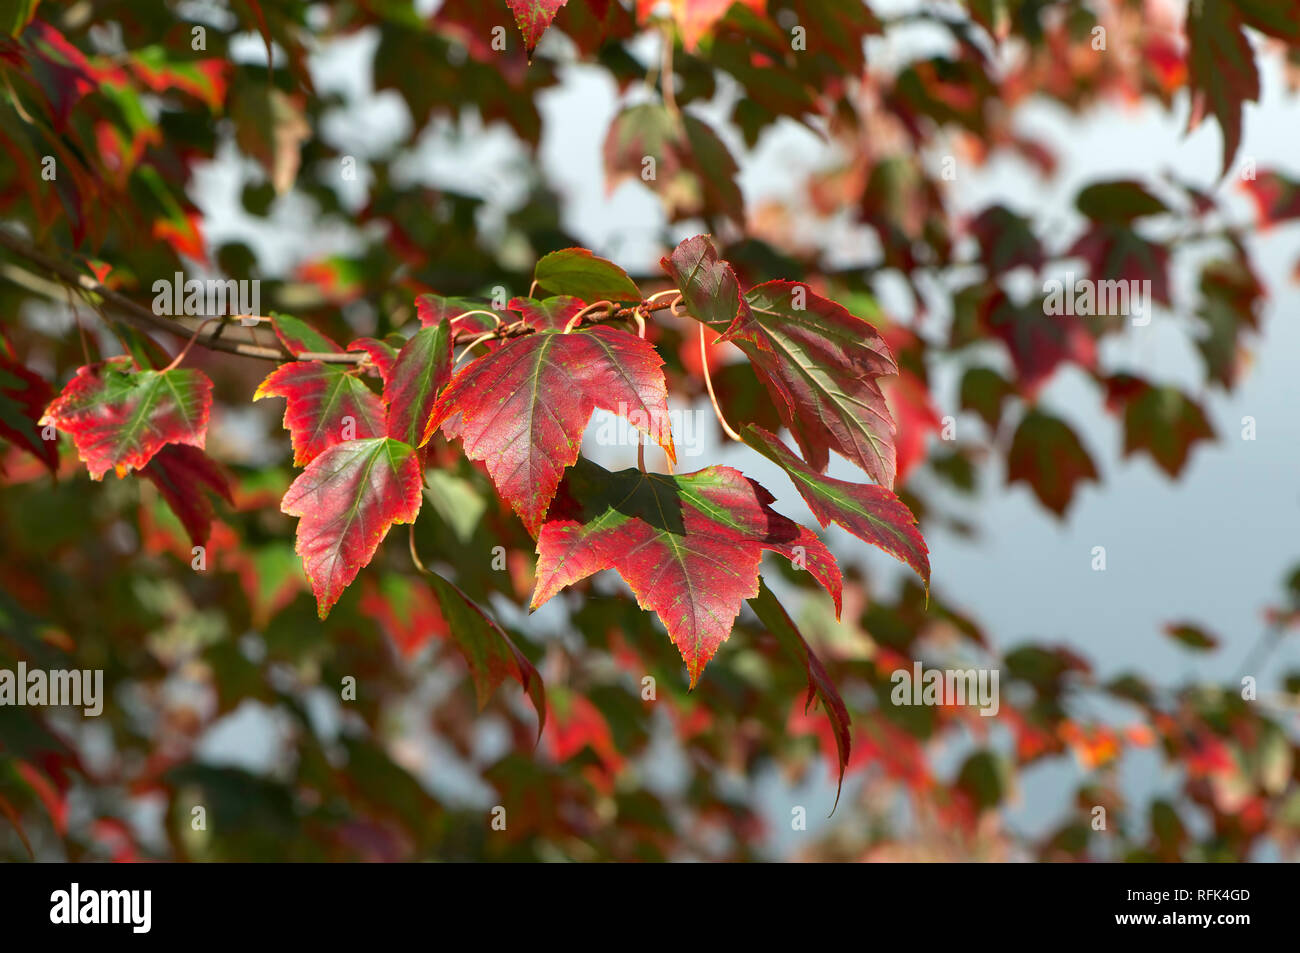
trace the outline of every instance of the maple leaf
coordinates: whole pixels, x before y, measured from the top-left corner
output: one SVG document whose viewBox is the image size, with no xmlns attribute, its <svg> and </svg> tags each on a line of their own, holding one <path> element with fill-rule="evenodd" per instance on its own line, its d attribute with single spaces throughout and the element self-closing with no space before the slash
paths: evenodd
<svg viewBox="0 0 1300 953">
<path fill-rule="evenodd" d="M 448 438 L 461 437 L 468 458 L 484 462 L 497 488 L 534 536 L 566 468 L 577 459 L 583 431 L 596 407 L 621 415 L 660 444 L 671 459 L 675 460 L 661 359 L 651 344 L 627 332 L 599 325 L 587 331 L 566 334 L 549 330 L 521 337 L 459 370 L 435 403 L 431 427 L 441 427 Z"/>
<path fill-rule="evenodd" d="M 198 370 L 174 369 L 165 371 L 135 370 L 129 357 L 121 356 L 81 368 L 46 410 L 40 424 L 50 423 L 70 435 L 93 480 L 100 480 L 110 468 L 120 476 L 145 466 L 162 447 L 172 442 L 203 448 L 211 405 L 212 382 Z"/>
<path fill-rule="evenodd" d="M 817 655 L 813 652 L 784 608 L 760 575 L 758 595 L 746 600 L 759 620 L 782 646 L 803 663 L 808 679 L 808 690 L 805 702 L 805 714 L 815 698 L 821 701 L 832 730 L 837 752 L 838 772 L 836 803 L 837 807 L 843 779 L 851 754 L 850 718 L 845 704 Z"/>
<path fill-rule="evenodd" d="M 295 544 L 318 604 L 318 614 L 323 620 L 346 588 L 370 561 L 391 525 L 413 522 L 421 506 L 421 470 L 416 449 L 400 441 L 383 436 L 337 443 L 316 456 L 285 493 L 280 509 L 288 515 L 300 517 Z"/>
<path fill-rule="evenodd" d="M 343 349 L 335 342 L 300 319 L 289 315 L 273 313 L 271 319 L 273 328 L 278 339 L 284 348 L 295 357 L 303 353 L 341 353 Z"/>
<path fill-rule="evenodd" d="M 1258 328 L 1260 307 L 1266 296 L 1266 289 L 1240 250 L 1234 258 L 1209 261 L 1203 266 L 1199 286 L 1201 296 L 1197 312 L 1205 332 L 1195 340 L 1210 378 L 1230 388 L 1235 384 L 1244 363 L 1244 348 L 1239 340 L 1246 328 Z"/>
<path fill-rule="evenodd" d="M 892 489 L 896 471 L 895 426 L 877 379 L 899 371 L 888 346 L 872 325 L 798 282 L 770 281 L 741 294 L 731 265 L 719 260 L 711 239 L 704 235 L 683 241 L 661 264 L 677 285 L 691 314 L 745 352 L 809 463 L 820 472 L 828 466 L 830 449 L 836 450 L 884 486 Z"/>
<path fill-rule="evenodd" d="M 992 432 L 996 432 L 1001 421 L 1004 404 L 1017 393 L 1016 388 L 997 371 L 987 367 L 975 366 L 966 370 L 960 383 L 960 409 L 974 411 L 987 425 Z"/>
<path fill-rule="evenodd" d="M 758 595 L 759 566 L 763 550 L 778 552 L 807 568 L 832 595 L 839 613 L 842 577 L 832 556 L 815 534 L 769 508 L 774 498 L 758 484 L 729 467 L 713 466 L 690 474 L 664 475 L 630 469 L 612 473 L 584 458 L 575 464 L 538 535 L 537 583 L 530 607 L 536 609 L 565 587 L 604 569 L 615 569 L 630 586 L 641 608 L 657 612 L 687 665 L 691 688 L 730 632 L 744 600 Z"/>
<path fill-rule="evenodd" d="M 1169 272 L 1169 250 L 1166 246 L 1149 241 L 1123 223 L 1101 222 L 1094 225 L 1079 238 L 1067 253 L 1071 257 L 1081 257 L 1089 263 L 1091 279 L 1096 282 L 1119 280 L 1126 281 L 1150 281 L 1152 300 L 1166 305 L 1170 305 Z"/>
<path fill-rule="evenodd" d="M 453 354 L 450 323 L 444 321 L 434 326 L 421 328 L 401 349 L 391 372 L 391 380 L 384 390 L 388 403 L 386 430 L 387 435 L 419 448 L 426 444 L 434 430 L 432 413 L 437 396 L 450 380 Z"/>
<path fill-rule="evenodd" d="M 1217 648 L 1219 644 L 1219 639 L 1200 627 L 1191 623 L 1170 623 L 1165 625 L 1163 630 L 1165 634 L 1181 643 L 1188 648 L 1199 651 L 1208 651 Z"/>
<path fill-rule="evenodd" d="M 514 16 L 518 27 L 524 39 L 527 56 L 530 61 L 535 50 L 542 36 L 551 24 L 559 10 L 566 4 L 568 0 L 506 0 Z"/>
<path fill-rule="evenodd" d="M 375 620 L 405 660 L 416 656 L 434 638 L 444 638 L 449 634 L 446 622 L 432 592 L 418 576 L 388 572 L 380 575 L 378 579 L 368 577 L 362 580 L 359 608 L 365 616 Z"/>
<path fill-rule="evenodd" d="M 928 549 L 916 525 L 916 518 L 893 492 L 879 486 L 851 483 L 826 476 L 814 470 L 787 448 L 777 437 L 760 427 L 750 424 L 740 433 L 748 445 L 782 467 L 823 528 L 833 521 L 864 541 L 881 549 L 912 567 L 928 585 L 930 577 Z"/>
<path fill-rule="evenodd" d="M 182 524 L 195 546 L 205 545 L 209 537 L 213 515 L 213 505 L 205 489 L 233 505 L 233 499 L 226 477 L 204 451 L 188 445 L 170 444 L 160 449 L 139 473 L 156 485 L 163 498 Z"/>
<path fill-rule="evenodd" d="M 1030 267 L 1036 271 L 1043 266 L 1045 255 L 1028 219 L 999 204 L 988 207 L 971 221 L 968 228 L 979 244 L 981 262 L 990 274 L 998 274 L 1022 266 Z"/>
<path fill-rule="evenodd" d="M 295 466 L 304 466 L 330 447 L 348 439 L 378 437 L 386 435 L 385 408 L 383 402 L 349 366 L 312 361 L 290 361 L 273 370 L 262 382 L 254 393 L 253 401 L 272 396 L 285 398 L 287 403 L 282 425 L 290 432 Z"/>
<path fill-rule="evenodd" d="M 1085 368 L 1092 368 L 1096 362 L 1096 344 L 1086 326 L 1079 321 L 1049 320 L 1045 317 L 1045 303 L 1038 300 L 1018 305 L 999 287 L 984 299 L 979 310 L 980 323 L 988 337 L 1002 340 L 1010 353 L 1023 395 L 1030 397 L 1036 394 L 1061 364 L 1072 361 Z"/>
<path fill-rule="evenodd" d="M 450 323 L 453 332 L 464 330 L 474 334 L 481 334 L 504 322 L 503 316 L 490 307 L 489 303 L 469 299 L 423 294 L 416 298 L 417 314 L 422 325 L 435 325 L 445 321 Z"/>
<path fill-rule="evenodd" d="M 35 455 L 54 474 L 58 469 L 58 446 L 56 441 L 42 439 L 38 423 L 53 394 L 49 383 L 17 361 L 10 358 L 0 340 L 0 436 Z"/>
<path fill-rule="evenodd" d="M 1110 180 L 1091 184 L 1080 191 L 1076 197 L 1076 206 L 1079 211 L 1093 221 L 1104 222 L 1130 223 L 1138 218 L 1169 213 L 1170 209 L 1165 203 L 1150 193 L 1141 183 L 1131 180 Z"/>
<path fill-rule="evenodd" d="M 1229 2 L 1205 2 L 1191 4 L 1186 20 L 1188 77 L 1194 105 L 1189 120 L 1189 128 L 1193 128 L 1207 109 L 1216 117 L 1221 128 L 1223 141 L 1222 168 L 1226 173 L 1240 145 L 1244 102 L 1259 100 L 1260 80 L 1253 50 L 1243 30 L 1241 15 L 1236 5 Z"/>
<path fill-rule="evenodd" d="M 569 295 L 556 295 L 542 299 L 515 297 L 508 302 L 508 309 L 519 314 L 521 319 L 534 330 L 563 330 L 571 319 L 587 305 L 582 299 Z"/>
<path fill-rule="evenodd" d="M 1059 516 L 1063 516 L 1073 497 L 1076 484 L 1085 480 L 1099 481 L 1095 466 L 1073 430 L 1066 422 L 1038 410 L 1031 410 L 1021 421 L 1014 435 L 1007 460 L 1007 484 L 1021 481 L 1029 483 L 1040 502 Z"/>
<path fill-rule="evenodd" d="M 1120 374 L 1106 380 L 1108 406 L 1113 410 L 1123 405 L 1125 434 L 1124 456 L 1128 457 L 1140 450 L 1146 451 L 1160 468 L 1171 478 L 1177 478 L 1186 465 L 1193 447 L 1199 441 L 1214 441 L 1215 434 L 1202 408 L 1174 387 L 1166 386 L 1157 387 L 1131 375 Z"/>
<path fill-rule="evenodd" d="M 570 295 L 588 302 L 607 300 L 615 302 L 639 302 L 642 296 L 636 285 L 621 267 L 582 248 L 569 248 L 549 253 L 539 259 L 535 266 L 534 276 L 537 286 L 555 295 Z"/>
<path fill-rule="evenodd" d="M 475 602 L 458 587 L 438 574 L 430 571 L 429 578 L 452 639 L 468 664 L 475 689 L 477 703 L 481 710 L 497 687 L 508 677 L 515 679 L 528 695 L 538 716 L 538 735 L 539 739 L 546 721 L 546 700 L 544 684 L 536 669 L 516 646 L 507 633 Z"/>
<path fill-rule="evenodd" d="M 392 375 L 392 371 L 398 355 L 398 347 L 386 340 L 365 337 L 354 340 L 345 349 L 350 352 L 361 351 L 367 355 L 366 361 L 376 369 L 386 390 Z"/>
<path fill-rule="evenodd" d="M 611 193 L 625 180 L 637 181 L 653 189 L 663 201 L 670 222 L 698 216 L 706 211 L 721 211 L 738 223 L 745 220 L 743 195 L 737 183 L 738 168 L 727 146 L 706 123 L 687 113 L 675 114 L 659 103 L 640 103 L 623 109 L 610 124 L 603 146 L 607 193 Z M 648 179 L 645 175 L 647 158 L 654 160 L 654 176 Z"/>
</svg>

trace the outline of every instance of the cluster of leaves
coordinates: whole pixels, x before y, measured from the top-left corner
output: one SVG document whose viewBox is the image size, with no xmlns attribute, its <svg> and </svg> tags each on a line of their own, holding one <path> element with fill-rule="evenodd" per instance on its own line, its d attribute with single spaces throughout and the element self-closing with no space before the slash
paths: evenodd
<svg viewBox="0 0 1300 953">
<path fill-rule="evenodd" d="M 1300 179 L 1273 168 L 1245 180 L 1257 219 L 1235 223 L 1226 189 L 1172 175 L 1085 185 L 1065 227 L 1005 203 L 958 216 L 936 150 L 967 170 L 998 156 L 1047 181 L 1060 164 L 1052 144 L 1025 134 L 1018 107 L 1045 99 L 1074 116 L 1139 99 L 1170 110 L 1183 93 L 1222 129 L 1224 172 L 1235 163 L 1267 40 L 1296 62 L 1300 4 L 1230 0 L 1182 6 L 1141 1 L 972 3 L 899 15 L 840 0 L 493 0 L 445 0 L 427 17 L 411 2 L 330 5 L 240 0 L 200 23 L 178 8 L 117 0 L 68 6 L 24 0 L 0 16 L 0 440 L 0 666 L 101 667 L 118 703 L 105 707 L 111 755 L 93 758 L 59 719 L 0 707 L 0 808 L 38 856 L 239 858 L 755 857 L 760 817 L 753 800 L 717 780 L 778 765 L 797 776 L 823 755 L 852 794 L 832 835 L 806 849 L 816 857 L 1245 858 L 1265 845 L 1293 852 L 1300 827 L 1300 752 L 1277 718 L 1228 687 L 1153 685 L 1137 674 L 1101 681 L 1074 651 L 1028 644 L 996 652 L 978 625 L 930 588 L 926 549 L 915 523 L 972 530 L 946 512 L 936 486 L 970 495 L 998 468 L 1059 517 L 1102 471 L 1048 385 L 1073 368 L 1122 422 L 1123 452 L 1146 454 L 1173 480 L 1213 432 L 1199 398 L 1141 368 L 1104 365 L 1101 346 L 1124 321 L 1045 319 L 1040 279 L 1076 262 L 1092 279 L 1148 279 L 1160 308 L 1185 314 L 1209 385 L 1227 391 L 1240 384 L 1266 296 L 1246 241 L 1255 228 L 1300 219 Z M 522 198 L 485 237 L 489 198 L 402 173 L 421 141 L 492 127 L 536 157 L 546 124 L 538 99 L 573 62 L 600 69 L 620 98 L 602 146 L 607 187 L 654 191 L 668 220 L 662 274 L 634 276 L 583 250 L 541 165 L 525 162 Z M 781 469 L 822 527 L 832 522 L 912 567 L 922 578 L 893 590 L 774 510 L 769 492 L 728 466 L 688 473 L 608 472 L 578 452 L 594 408 L 622 414 L 673 458 L 666 399 L 707 400 L 706 369 L 720 405 L 746 445 Z M 204 163 L 232 153 L 248 158 L 242 211 L 285 232 L 347 232 L 344 254 L 295 253 L 287 270 L 219 233 L 194 204 Z M 260 281 L 269 316 L 251 327 L 139 315 L 154 278 L 198 270 Z M 889 705 L 890 675 L 920 657 L 1001 668 L 1006 678 L 1000 715 Z M 736 160 L 792 120 L 826 141 L 825 161 L 782 202 L 747 203 Z M 1071 756 L 1087 774 L 1058 831 L 1029 843 L 998 820 L 1020 769 Z M 411 120 L 388 138 L 336 134 L 351 103 L 322 81 L 318 51 L 366 39 L 373 87 Z M 275 771 L 213 765 L 201 748 L 210 727 L 248 704 L 274 714 L 285 729 Z M 504 833 L 410 753 L 432 734 L 511 814 Z M 1147 747 L 1183 773 L 1176 797 L 1130 806 L 1116 779 L 1122 754 Z M 288 441 L 241 438 L 237 423 L 249 421 L 248 394 L 284 399 Z M 686 782 L 670 792 L 641 782 L 666 729 L 681 753 Z M 539 639 L 515 610 L 555 599 L 574 638 Z M 431 696 L 425 675 L 447 646 L 474 689 Z M 920 55 L 869 57 L 918 24 L 943 40 Z M 167 807 L 161 842 L 132 822 L 139 799 L 160 796 Z M 596 582 L 563 599 L 555 594 L 606 567 L 627 581 L 639 607 Z M 871 236 L 871 258 L 849 269 L 835 239 L 846 226 Z M 315 706 L 349 677 L 361 687 L 331 728 Z M 930 746 L 975 738 L 955 775 L 933 767 Z M 886 314 L 875 299 L 884 281 L 909 290 L 912 314 Z M 1293 583 L 1270 619 L 1278 639 L 1300 620 Z M 478 715 L 503 681 L 517 681 L 540 717 L 508 698 Z M 957 372 L 956 405 L 944 410 L 933 386 L 939 367 Z M 1095 695 L 1128 713 L 1126 727 L 1084 715 Z M 1188 648 L 1210 648 L 1214 638 L 1180 619 L 1169 631 Z M 874 482 L 828 477 L 832 449 Z M 505 753 L 483 754 L 483 724 L 504 725 Z M 285 225 L 288 194 L 309 210 L 310 229 Z M 944 412 L 961 417 L 960 440 L 934 441 Z M 912 806 L 910 826 L 880 807 L 901 791 Z M 1177 260 L 1198 269 L 1190 294 L 1170 279 Z M 804 586 L 815 593 L 791 613 L 775 597 Z M 765 549 L 802 565 L 758 572 Z M 191 829 L 192 805 L 208 806 L 210 837 Z M 1093 805 L 1108 807 L 1110 835 L 1088 827 Z M 195 340 L 181 363 L 158 342 Z M 85 487 L 111 470 L 145 477 Z M 647 31 L 660 37 L 661 59 L 646 62 Z M 245 55 L 248 32 L 263 38 L 266 56 Z"/>
</svg>

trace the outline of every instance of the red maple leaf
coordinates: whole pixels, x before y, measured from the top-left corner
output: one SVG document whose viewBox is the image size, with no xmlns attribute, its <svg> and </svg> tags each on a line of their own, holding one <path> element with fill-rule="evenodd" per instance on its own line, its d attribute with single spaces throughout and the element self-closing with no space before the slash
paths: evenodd
<svg viewBox="0 0 1300 953">
<path fill-rule="evenodd" d="M 548 331 L 520 337 L 458 371 L 435 404 L 430 427 L 441 427 L 447 438 L 461 437 L 467 457 L 484 462 L 497 489 L 535 535 L 563 473 L 578 457 L 582 433 L 596 407 L 625 416 L 633 426 L 649 434 L 675 462 L 661 358 L 650 344 L 622 330 L 601 326 L 570 334 Z"/>
<path fill-rule="evenodd" d="M 300 517 L 296 547 L 317 600 L 319 617 L 325 618 L 344 590 L 370 561 L 391 525 L 414 522 L 420 508 L 422 476 L 416 451 L 410 446 L 388 437 L 349 440 L 330 447 L 314 459 L 292 484 L 281 502 L 282 513 Z"/>
<path fill-rule="evenodd" d="M 759 594 L 759 566 L 763 550 L 777 551 L 812 573 L 834 598 L 838 615 L 842 580 L 834 558 L 814 534 L 771 509 L 772 495 L 731 467 L 714 466 L 682 476 L 648 473 L 633 469 L 612 473 L 583 458 L 570 472 L 538 536 L 537 584 L 531 605 L 535 610 L 562 589 L 603 569 L 614 568 L 632 589 L 641 607 L 657 612 L 686 663 L 692 687 L 733 626 L 742 602 Z"/>
<path fill-rule="evenodd" d="M 211 404 L 212 382 L 198 370 L 174 369 L 163 371 L 134 369 L 130 358 L 121 356 L 81 368 L 47 409 L 41 421 L 70 434 L 92 478 L 99 481 L 110 468 L 122 476 L 132 470 L 141 469 L 168 443 L 184 444 L 203 449 Z"/>
<path fill-rule="evenodd" d="M 386 436 L 386 412 L 383 402 L 358 375 L 355 368 L 339 364 L 310 361 L 289 361 L 277 368 L 266 377 L 254 393 L 254 401 L 270 396 L 286 397 L 286 408 L 283 420 L 284 427 L 290 432 L 295 466 L 305 466 L 327 449 L 348 439 Z"/>
<path fill-rule="evenodd" d="M 769 281 L 740 294 L 738 281 L 728 262 L 720 261 L 710 238 L 701 235 L 682 242 L 661 264 L 675 281 L 691 314 L 745 352 L 774 402 L 783 422 L 794 436 L 806 460 L 820 473 L 829 466 L 829 450 L 836 450 L 884 486 L 892 488 L 896 474 L 895 425 L 877 380 L 899 371 L 888 346 L 872 325 L 799 282 Z"/>
<path fill-rule="evenodd" d="M 205 489 L 234 505 L 231 492 L 224 474 L 205 452 L 192 446 L 174 444 L 163 447 L 140 472 L 157 486 L 165 501 L 180 520 L 194 545 L 205 545 L 208 539 L 213 515 L 213 505 Z"/>
</svg>

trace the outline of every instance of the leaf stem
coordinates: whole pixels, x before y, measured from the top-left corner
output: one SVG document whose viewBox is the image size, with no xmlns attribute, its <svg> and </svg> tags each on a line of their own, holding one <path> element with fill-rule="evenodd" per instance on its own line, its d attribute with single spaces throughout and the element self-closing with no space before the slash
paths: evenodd
<svg viewBox="0 0 1300 953">
<path fill-rule="evenodd" d="M 188 341 L 172 361 L 172 362 L 162 369 L 162 374 L 172 370 L 181 364 L 193 346 L 203 328 L 215 321 L 222 320 L 218 318 L 207 318 L 201 322 L 196 328 Z"/>
<path fill-rule="evenodd" d="M 570 318 L 564 328 L 563 333 L 567 334 L 572 332 L 585 318 L 591 312 L 597 309 L 606 309 L 610 318 L 619 312 L 612 301 L 602 300 L 586 306 Z"/>
<path fill-rule="evenodd" d="M 712 384 L 708 360 L 708 350 L 705 337 L 705 326 L 701 323 L 699 327 L 699 342 L 702 371 L 707 390 L 716 416 L 725 433 L 734 441 L 743 442 L 741 436 L 727 422 L 720 407 Z"/>
<path fill-rule="evenodd" d="M 661 75 L 660 79 L 663 101 L 665 107 L 675 122 L 680 122 L 680 112 L 675 97 L 673 63 L 673 56 L 675 41 L 673 24 L 671 20 L 664 20 L 662 34 L 663 38 Z"/>
</svg>

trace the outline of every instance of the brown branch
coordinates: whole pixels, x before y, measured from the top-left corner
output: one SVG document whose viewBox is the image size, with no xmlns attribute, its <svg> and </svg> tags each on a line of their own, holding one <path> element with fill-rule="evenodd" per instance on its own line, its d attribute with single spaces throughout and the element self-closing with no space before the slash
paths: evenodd
<svg viewBox="0 0 1300 953">
<path fill-rule="evenodd" d="M 258 359 L 284 361 L 294 358 L 282 348 L 270 348 L 246 342 L 215 337 L 212 331 L 204 335 L 195 335 L 195 328 L 186 326 L 182 321 L 163 318 L 127 297 L 111 289 L 67 263 L 53 259 L 27 241 L 0 229 L 0 246 L 82 292 L 94 295 L 113 306 L 127 323 L 143 331 L 161 331 L 187 339 L 194 335 L 195 342 L 206 348 Z M 358 362 L 360 354 L 349 356 L 349 362 Z"/>
<path fill-rule="evenodd" d="M 240 340 L 222 336 L 222 331 L 230 324 L 227 319 L 216 317 L 198 317 L 193 325 L 160 316 L 67 263 L 54 259 L 28 241 L 0 228 L 0 247 L 62 281 L 66 285 L 101 300 L 95 303 L 98 312 L 100 302 L 110 304 L 129 325 L 148 332 L 162 331 L 186 339 L 187 347 L 192 343 L 208 349 L 250 358 L 283 362 L 298 360 L 332 363 L 360 364 L 369 357 L 363 352 L 303 352 L 295 356 L 282 347 L 266 347 L 247 339 Z M 617 321 L 637 322 L 641 315 L 669 308 L 670 302 L 655 301 L 663 292 L 646 301 L 623 307 L 608 306 L 606 315 L 583 317 L 583 323 L 593 324 Z M 520 320 L 509 324 L 502 323 L 487 336 L 498 339 L 508 339 L 534 333 L 535 329 Z M 454 333 L 452 343 L 458 345 L 483 336 L 472 329 Z M 204 324 L 214 321 L 221 322 L 215 330 L 201 334 Z"/>
</svg>

